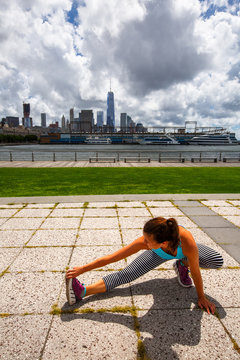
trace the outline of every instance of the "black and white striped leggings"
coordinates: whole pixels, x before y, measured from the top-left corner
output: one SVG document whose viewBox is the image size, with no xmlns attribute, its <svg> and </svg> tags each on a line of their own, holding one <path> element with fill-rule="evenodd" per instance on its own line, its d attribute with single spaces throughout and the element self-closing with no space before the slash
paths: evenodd
<svg viewBox="0 0 240 360">
<path fill-rule="evenodd" d="M 162 258 L 151 250 L 147 250 L 142 253 L 125 268 L 120 271 L 112 273 L 103 277 L 106 286 L 107 292 L 114 288 L 123 284 L 131 282 L 153 269 L 160 265 L 168 260 Z M 197 244 L 199 252 L 199 263 L 200 267 L 205 268 L 217 269 L 223 265 L 223 258 L 219 253 L 212 249 L 206 246 L 201 244 Z M 183 260 L 187 259 L 185 257 Z"/>
</svg>

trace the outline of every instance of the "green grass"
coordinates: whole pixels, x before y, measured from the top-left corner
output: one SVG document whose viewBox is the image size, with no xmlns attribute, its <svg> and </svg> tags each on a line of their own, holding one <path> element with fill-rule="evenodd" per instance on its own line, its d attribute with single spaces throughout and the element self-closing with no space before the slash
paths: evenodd
<svg viewBox="0 0 240 360">
<path fill-rule="evenodd" d="M 218 168 L 207 167 L 191 168 L 181 168 L 175 167 L 173 168 L 0 168 L 0 197 L 39 196 L 74 195 L 111 194 L 145 194 L 184 193 L 240 193 L 240 168 L 236 167 Z"/>
</svg>

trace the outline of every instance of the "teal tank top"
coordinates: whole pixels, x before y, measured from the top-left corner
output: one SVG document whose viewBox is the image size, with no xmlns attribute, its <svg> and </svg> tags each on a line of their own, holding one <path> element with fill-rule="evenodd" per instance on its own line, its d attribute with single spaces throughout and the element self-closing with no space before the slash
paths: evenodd
<svg viewBox="0 0 240 360">
<path fill-rule="evenodd" d="M 185 257 L 185 256 L 182 251 L 181 242 L 180 240 L 180 244 L 177 249 L 177 252 L 176 256 L 171 255 L 167 253 L 160 248 L 156 249 L 152 249 L 153 253 L 154 252 L 160 257 L 167 260 L 177 259 L 181 259 Z M 178 226 L 182 226 L 182 227 L 184 226 L 180 225 Z"/>
</svg>

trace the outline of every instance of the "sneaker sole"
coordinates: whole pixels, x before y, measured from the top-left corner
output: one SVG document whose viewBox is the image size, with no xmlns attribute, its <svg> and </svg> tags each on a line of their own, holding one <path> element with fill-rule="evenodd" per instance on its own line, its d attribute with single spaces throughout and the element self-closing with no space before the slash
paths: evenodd
<svg viewBox="0 0 240 360">
<path fill-rule="evenodd" d="M 76 303 L 76 298 L 72 288 L 72 279 L 67 279 L 66 277 L 66 295 L 69 305 L 72 305 Z"/>
<path fill-rule="evenodd" d="M 180 277 L 179 272 L 177 266 L 177 265 L 175 262 L 173 265 L 175 272 L 176 273 L 179 284 L 183 287 L 188 288 L 193 286 L 193 284 L 189 285 L 186 285 L 182 283 Z"/>
</svg>

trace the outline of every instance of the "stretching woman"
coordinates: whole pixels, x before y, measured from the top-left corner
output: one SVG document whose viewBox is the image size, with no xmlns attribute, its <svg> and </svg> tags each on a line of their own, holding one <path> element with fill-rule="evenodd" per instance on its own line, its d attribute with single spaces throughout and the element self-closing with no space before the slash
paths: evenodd
<svg viewBox="0 0 240 360">
<path fill-rule="evenodd" d="M 204 245 L 196 243 L 190 231 L 181 226 L 179 226 L 174 218 L 166 219 L 161 217 L 157 217 L 148 221 L 144 226 L 143 231 L 143 235 L 128 245 L 110 255 L 104 256 L 86 265 L 68 270 L 66 276 L 66 293 L 69 304 L 71 305 L 86 296 L 99 293 L 103 293 L 123 284 L 131 282 L 144 274 L 160 265 L 168 260 L 176 259 L 174 266 L 180 285 L 184 287 L 190 287 L 193 285 L 190 277 L 188 268 L 190 268 L 192 278 L 195 285 L 198 297 L 198 306 L 202 309 L 206 309 L 209 314 L 215 312 L 215 305 L 208 300 L 204 294 L 202 276 L 201 278 L 200 267 L 206 268 L 217 269 L 223 265 L 223 260 L 220 254 L 208 247 Z M 117 272 L 111 273 L 92 285 L 86 286 L 78 281 L 76 277 L 86 272 L 121 260 L 141 250 L 146 250 L 124 269 Z"/>
</svg>

